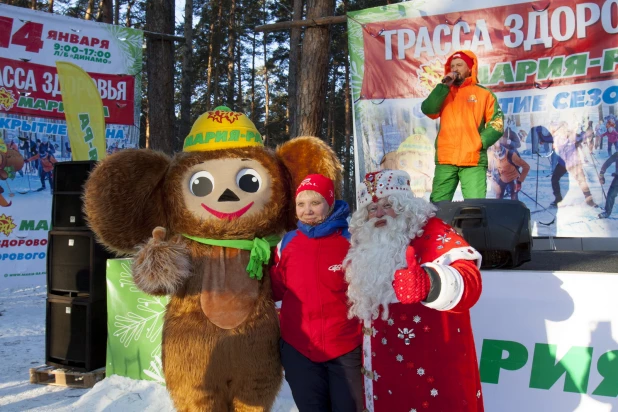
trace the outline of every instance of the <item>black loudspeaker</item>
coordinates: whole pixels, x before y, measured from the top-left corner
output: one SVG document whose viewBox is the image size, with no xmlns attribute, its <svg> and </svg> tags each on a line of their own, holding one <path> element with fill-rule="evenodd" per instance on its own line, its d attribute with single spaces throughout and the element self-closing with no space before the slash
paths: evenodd
<svg viewBox="0 0 618 412">
<path fill-rule="evenodd" d="M 107 333 L 107 323 L 106 300 L 90 301 L 85 299 L 66 297 L 51 297 L 47 298 L 46 319 L 46 364 L 73 370 L 86 372 L 105 366 Z"/>
<path fill-rule="evenodd" d="M 72 161 L 70 162 L 59 162 L 54 165 L 54 188 L 52 204 L 52 228 L 59 230 L 88 230 L 82 208 L 83 203 L 82 201 L 83 187 L 90 173 L 97 163 L 93 161 Z"/>
<path fill-rule="evenodd" d="M 49 232 L 47 263 L 47 283 L 48 295 L 85 298 L 91 301 L 106 299 L 106 260 L 112 257 L 102 246 L 95 241 L 94 233 L 87 231 L 59 231 L 53 230 Z"/>
<path fill-rule="evenodd" d="M 54 164 L 54 193 L 59 192 L 77 192 L 81 193 L 83 191 L 83 187 L 90 173 L 94 168 L 96 164 L 96 161 L 67 161 Z"/>
<path fill-rule="evenodd" d="M 437 216 L 449 224 L 472 246 L 480 252 L 483 258 L 482 269 L 513 268 L 531 260 L 532 241 L 530 211 L 522 202 L 514 200 L 498 199 L 471 199 L 460 202 L 443 201 L 436 204 L 438 208 Z"/>
<path fill-rule="evenodd" d="M 47 286 L 48 292 L 46 330 L 46 364 L 79 371 L 89 371 L 105 366 L 107 330 L 106 291 L 106 260 L 112 256 L 95 241 L 94 235 L 87 226 L 82 209 L 83 187 L 96 162 L 90 161 L 57 162 L 54 167 L 54 176 L 52 210 L 52 229 L 49 233 L 47 260 Z"/>
</svg>

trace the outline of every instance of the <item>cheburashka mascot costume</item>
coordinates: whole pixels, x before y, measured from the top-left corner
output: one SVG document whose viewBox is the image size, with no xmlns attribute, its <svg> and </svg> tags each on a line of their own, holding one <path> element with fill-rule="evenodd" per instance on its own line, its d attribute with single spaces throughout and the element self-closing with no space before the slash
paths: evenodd
<svg viewBox="0 0 618 412">
<path fill-rule="evenodd" d="M 118 254 L 134 256 L 133 275 L 136 285 L 148 294 L 172 296 L 165 317 L 162 343 L 164 372 L 168 390 L 178 411 L 265 411 L 272 407 L 282 382 L 282 371 L 278 350 L 279 326 L 267 271 L 263 270 L 280 235 L 293 224 L 294 190 L 307 174 L 319 173 L 341 183 L 341 167 L 333 151 L 318 138 L 300 137 L 286 142 L 275 151 L 265 148 L 260 134 L 246 116 L 222 106 L 199 116 L 185 142 L 183 151 L 172 157 L 147 149 L 122 151 L 103 160 L 90 175 L 85 188 L 85 208 L 90 226 L 104 245 Z"/>
</svg>

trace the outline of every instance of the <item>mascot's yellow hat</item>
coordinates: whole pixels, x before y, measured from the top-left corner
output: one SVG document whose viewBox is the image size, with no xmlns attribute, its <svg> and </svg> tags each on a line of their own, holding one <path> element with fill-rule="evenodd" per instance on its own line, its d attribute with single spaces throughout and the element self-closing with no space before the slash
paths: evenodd
<svg viewBox="0 0 618 412">
<path fill-rule="evenodd" d="M 255 146 L 263 146 L 263 141 L 253 122 L 243 113 L 235 112 L 224 106 L 220 106 L 211 111 L 202 114 L 193 125 L 189 135 L 186 137 L 183 148 L 184 152 L 206 151 Z"/>
</svg>

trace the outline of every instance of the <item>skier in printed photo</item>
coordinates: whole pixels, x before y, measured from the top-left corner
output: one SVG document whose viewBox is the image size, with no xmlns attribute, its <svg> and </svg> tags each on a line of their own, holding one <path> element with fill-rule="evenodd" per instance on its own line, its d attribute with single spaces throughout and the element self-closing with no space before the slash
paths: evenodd
<svg viewBox="0 0 618 412">
<path fill-rule="evenodd" d="M 607 136 L 608 145 L 607 148 L 608 157 L 612 155 L 612 149 L 613 147 L 615 152 L 618 151 L 618 132 L 616 129 L 616 120 L 615 116 L 611 115 L 605 118 L 605 122 L 606 132 L 602 135 L 603 137 Z"/>
<path fill-rule="evenodd" d="M 35 155 L 27 159 L 26 162 L 34 161 L 38 161 L 38 171 L 41 184 L 41 188 L 37 189 L 37 191 L 42 191 L 46 189 L 46 185 L 45 181 L 48 180 L 50 184 L 50 190 L 53 195 L 53 166 L 57 161 L 54 156 L 55 150 L 53 146 L 49 141 L 47 136 L 43 137 L 41 142 L 38 146 L 38 153 Z"/>
<path fill-rule="evenodd" d="M 589 163 L 587 153 L 592 153 L 590 148 L 589 141 L 589 136 L 587 135 L 587 131 L 585 127 L 587 120 L 585 120 L 577 124 L 573 127 L 576 129 L 575 135 L 576 133 L 576 146 L 578 154 L 580 161 L 586 164 Z M 584 150 L 588 148 L 588 151 Z"/>
<path fill-rule="evenodd" d="M 594 130 L 595 132 L 595 147 L 598 151 L 603 149 L 603 137 L 604 137 L 607 130 L 603 121 L 602 120 L 597 123 L 597 124 Z"/>
<path fill-rule="evenodd" d="M 592 120 L 588 120 L 587 125 L 584 131 L 584 126 L 582 126 L 583 140 L 591 153 L 592 153 L 595 146 L 595 133 Z"/>
<path fill-rule="evenodd" d="M 499 143 L 491 147 L 490 152 L 490 157 L 489 172 L 492 178 L 492 188 L 495 194 L 496 199 L 504 199 L 506 196 L 513 200 L 518 200 L 518 194 L 522 187 L 522 185 L 528 174 L 530 169 L 530 165 L 520 157 L 517 151 L 508 149 L 503 145 Z"/>
<path fill-rule="evenodd" d="M 66 154 L 69 159 L 69 161 L 72 157 L 72 150 L 70 146 L 70 143 L 67 139 L 64 143 L 64 150 Z"/>
<path fill-rule="evenodd" d="M 612 173 L 613 179 L 610 185 L 609 189 L 607 193 L 607 198 L 604 212 L 601 213 L 597 216 L 602 219 L 608 218 L 612 212 L 616 197 L 618 193 L 618 170 L 615 169 L 615 173 Z M 614 163 L 618 168 L 618 152 L 616 152 L 608 158 L 604 163 L 601 168 L 599 174 L 599 180 L 602 185 L 606 184 L 605 183 L 605 174 L 609 167 Z"/>
<path fill-rule="evenodd" d="M 512 117 L 508 117 L 506 122 L 506 126 L 503 135 L 500 140 L 500 144 L 507 149 L 512 151 L 516 151 L 522 147 L 521 135 L 516 131 L 516 122 Z"/>
<path fill-rule="evenodd" d="M 583 193 L 586 205 L 593 207 L 598 207 L 593 198 L 586 178 L 578 152 L 576 128 L 570 128 L 566 121 L 554 120 L 549 124 L 549 130 L 553 138 L 553 147 L 557 161 L 551 177 L 551 181 L 554 200 L 549 206 L 558 207 L 563 199 L 560 183 L 561 178 L 568 173 L 574 177 Z"/>
<path fill-rule="evenodd" d="M 542 125 L 532 126 L 528 135 L 530 138 L 531 150 L 532 154 L 536 154 L 542 157 L 549 157 L 553 149 L 553 137 L 549 131 L 545 126 Z M 553 165 L 552 170 L 553 172 Z"/>
</svg>

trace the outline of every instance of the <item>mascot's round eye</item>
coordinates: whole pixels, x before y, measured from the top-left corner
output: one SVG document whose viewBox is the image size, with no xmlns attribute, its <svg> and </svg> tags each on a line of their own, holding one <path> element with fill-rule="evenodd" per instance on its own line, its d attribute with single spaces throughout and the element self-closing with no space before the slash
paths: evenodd
<svg viewBox="0 0 618 412">
<path fill-rule="evenodd" d="M 237 174 L 236 179 L 237 186 L 242 190 L 246 192 L 253 193 L 257 192 L 260 188 L 262 184 L 262 179 L 258 172 L 253 169 L 247 168 L 243 169 Z"/>
<path fill-rule="evenodd" d="M 214 179 L 210 172 L 205 171 L 201 171 L 196 173 L 191 177 L 189 187 L 192 194 L 198 197 L 203 197 L 209 195 L 213 191 L 214 187 Z"/>
</svg>

